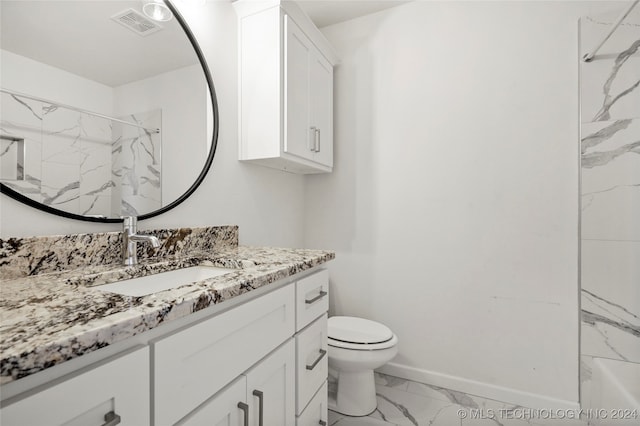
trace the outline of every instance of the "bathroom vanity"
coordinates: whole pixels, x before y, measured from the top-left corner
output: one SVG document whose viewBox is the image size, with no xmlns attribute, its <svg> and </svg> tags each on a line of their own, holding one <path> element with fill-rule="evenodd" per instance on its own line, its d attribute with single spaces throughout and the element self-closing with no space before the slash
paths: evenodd
<svg viewBox="0 0 640 426">
<path fill-rule="evenodd" d="M 3 425 L 202 425 L 319 425 L 327 422 L 327 339 L 328 273 L 322 266 L 335 255 L 328 251 L 237 247 L 237 227 L 151 231 L 164 242 L 158 259 L 139 249 L 141 264 L 135 267 L 118 265 L 86 266 L 70 271 L 54 271 L 62 264 L 79 262 L 78 244 L 84 244 L 85 252 L 108 258 L 116 247 L 107 243 L 114 233 L 31 239 L 1 241 L 4 254 L 13 259 L 14 271 L 3 270 L 3 296 L 0 307 L 3 340 L 1 349 L 2 403 L 0 418 Z M 228 273 L 144 296 L 128 296 L 100 290 L 100 284 L 196 265 L 230 268 Z M 7 275 L 38 263 L 48 272 L 8 279 Z M 26 261 L 28 251 L 34 257 Z"/>
</svg>

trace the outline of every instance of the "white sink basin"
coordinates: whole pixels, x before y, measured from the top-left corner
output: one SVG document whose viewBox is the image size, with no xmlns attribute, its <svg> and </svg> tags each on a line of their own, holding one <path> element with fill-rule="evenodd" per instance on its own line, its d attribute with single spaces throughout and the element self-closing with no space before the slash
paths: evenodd
<svg viewBox="0 0 640 426">
<path fill-rule="evenodd" d="M 195 266 L 192 267 L 169 271 L 147 276 L 115 282 L 94 287 L 96 289 L 129 296 L 143 296 L 178 287 L 187 284 L 230 273 L 235 271 L 235 269 L 213 267 L 209 266 Z"/>
</svg>

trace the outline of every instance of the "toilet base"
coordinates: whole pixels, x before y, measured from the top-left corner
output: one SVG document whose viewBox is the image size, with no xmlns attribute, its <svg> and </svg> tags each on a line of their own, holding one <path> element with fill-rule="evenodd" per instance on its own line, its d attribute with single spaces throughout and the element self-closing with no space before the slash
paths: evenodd
<svg viewBox="0 0 640 426">
<path fill-rule="evenodd" d="M 341 371 L 339 372 L 337 393 L 336 398 L 329 398 L 328 405 L 329 409 L 344 415 L 353 416 L 365 416 L 369 415 L 375 411 L 377 407 L 374 374 L 373 370 L 366 370 L 357 372 Z"/>
</svg>

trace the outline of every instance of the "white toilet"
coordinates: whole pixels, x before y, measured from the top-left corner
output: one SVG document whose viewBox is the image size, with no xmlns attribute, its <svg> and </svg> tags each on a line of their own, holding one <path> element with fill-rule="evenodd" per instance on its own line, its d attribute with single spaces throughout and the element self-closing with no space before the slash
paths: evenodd
<svg viewBox="0 0 640 426">
<path fill-rule="evenodd" d="M 337 377 L 337 398 L 329 398 L 329 409 L 345 415 L 356 416 L 365 416 L 370 414 L 376 409 L 377 403 L 373 370 L 389 362 L 397 353 L 397 345 L 398 339 L 390 329 L 382 324 L 361 318 L 344 316 L 335 316 L 328 319 L 328 358 L 330 370 L 330 374 Z"/>
</svg>

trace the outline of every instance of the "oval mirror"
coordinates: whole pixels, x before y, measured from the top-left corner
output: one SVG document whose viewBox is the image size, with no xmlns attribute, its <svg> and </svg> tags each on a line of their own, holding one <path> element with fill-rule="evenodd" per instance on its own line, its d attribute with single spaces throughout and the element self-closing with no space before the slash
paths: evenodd
<svg viewBox="0 0 640 426">
<path fill-rule="evenodd" d="M 178 205 L 194 191 L 206 175 L 215 154 L 218 130 L 217 104 L 212 80 L 202 54 L 190 30 L 174 6 L 164 0 L 122 1 L 57 1 L 1 0 L 0 5 L 0 188 L 3 193 L 35 208 L 66 217 L 97 222 L 118 222 L 122 216 L 153 217 Z"/>
</svg>

